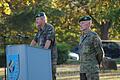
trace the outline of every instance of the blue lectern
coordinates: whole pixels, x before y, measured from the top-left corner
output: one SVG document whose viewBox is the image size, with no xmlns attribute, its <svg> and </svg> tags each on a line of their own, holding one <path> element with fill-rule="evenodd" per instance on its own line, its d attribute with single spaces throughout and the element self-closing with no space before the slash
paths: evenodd
<svg viewBox="0 0 120 80">
<path fill-rule="evenodd" d="M 8 45 L 6 48 L 7 65 L 7 80 L 52 80 L 52 74 L 51 59 L 51 50 L 47 49 L 43 49 L 39 48 L 31 47 L 27 45 Z"/>
</svg>

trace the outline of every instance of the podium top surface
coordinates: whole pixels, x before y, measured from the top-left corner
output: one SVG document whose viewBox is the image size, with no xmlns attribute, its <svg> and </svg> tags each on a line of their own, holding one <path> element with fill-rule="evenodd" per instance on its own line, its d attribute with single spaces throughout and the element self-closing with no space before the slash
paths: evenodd
<svg viewBox="0 0 120 80">
<path fill-rule="evenodd" d="M 24 47 L 22 46 L 26 47 L 30 47 L 34 48 L 47 50 L 52 50 L 50 49 L 41 48 L 37 47 L 31 46 L 27 44 L 16 44 L 14 45 L 8 45 L 5 47 Z"/>
</svg>

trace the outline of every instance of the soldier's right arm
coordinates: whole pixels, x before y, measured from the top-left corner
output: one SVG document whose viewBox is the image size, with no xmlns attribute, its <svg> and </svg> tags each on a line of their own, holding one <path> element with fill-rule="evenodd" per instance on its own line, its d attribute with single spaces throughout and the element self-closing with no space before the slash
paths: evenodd
<svg viewBox="0 0 120 80">
<path fill-rule="evenodd" d="M 38 33 L 36 33 L 34 38 L 31 42 L 30 46 L 35 46 L 37 44 L 38 38 Z"/>
</svg>

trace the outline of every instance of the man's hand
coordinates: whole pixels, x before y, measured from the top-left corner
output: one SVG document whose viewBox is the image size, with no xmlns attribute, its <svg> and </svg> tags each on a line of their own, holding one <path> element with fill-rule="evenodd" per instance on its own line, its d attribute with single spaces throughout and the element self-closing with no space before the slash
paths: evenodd
<svg viewBox="0 0 120 80">
<path fill-rule="evenodd" d="M 30 46 L 35 46 L 36 45 L 36 41 L 34 40 L 32 40 Z"/>
<path fill-rule="evenodd" d="M 49 48 L 51 44 L 51 40 L 47 40 L 45 44 L 44 48 L 47 49 Z"/>
</svg>

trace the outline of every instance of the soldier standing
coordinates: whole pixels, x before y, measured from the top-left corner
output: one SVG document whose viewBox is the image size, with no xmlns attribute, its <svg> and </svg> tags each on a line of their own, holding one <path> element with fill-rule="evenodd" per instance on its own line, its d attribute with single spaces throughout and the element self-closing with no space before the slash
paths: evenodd
<svg viewBox="0 0 120 80">
<path fill-rule="evenodd" d="M 47 19 L 45 13 L 43 12 L 41 12 L 37 14 L 36 17 L 36 25 L 38 29 L 38 31 L 35 36 L 30 45 L 33 46 L 35 46 L 37 44 L 40 48 L 51 49 L 51 60 L 52 62 L 51 61 L 52 65 L 52 74 L 53 80 L 56 80 L 56 71 L 57 57 L 57 51 L 55 39 L 55 32 L 54 28 L 51 24 L 47 23 Z"/>
<path fill-rule="evenodd" d="M 79 48 L 80 58 L 80 80 L 99 80 L 99 65 L 102 59 L 104 53 L 103 50 L 101 40 L 99 36 L 98 37 L 97 33 L 91 31 L 92 19 L 90 16 L 85 16 L 81 18 L 80 19 L 79 21 L 80 29 L 83 33 L 80 38 Z"/>
</svg>

